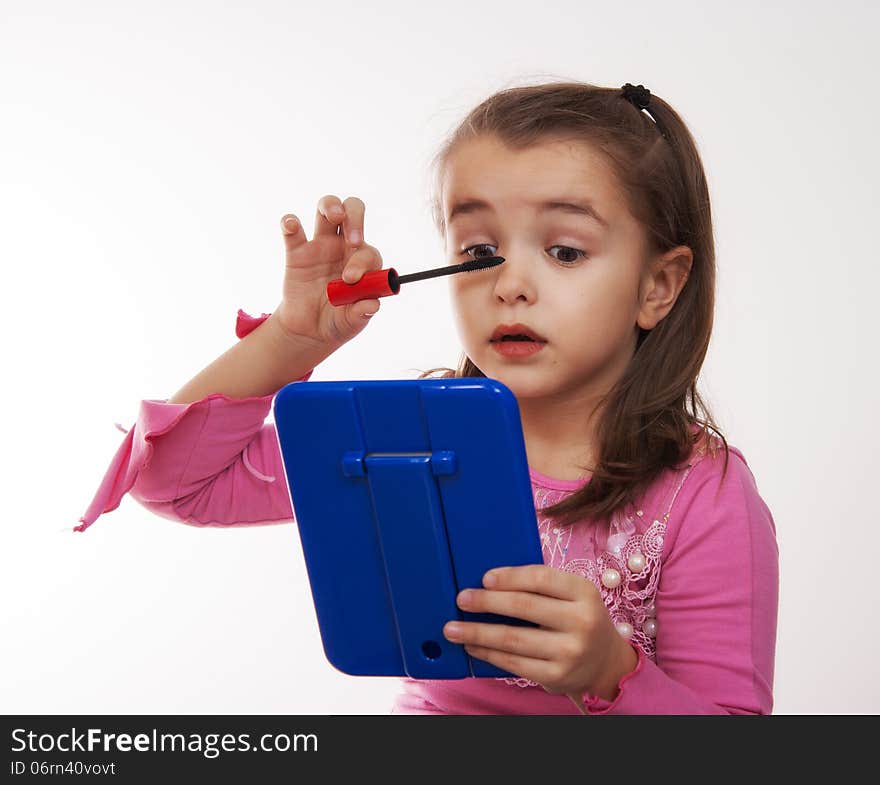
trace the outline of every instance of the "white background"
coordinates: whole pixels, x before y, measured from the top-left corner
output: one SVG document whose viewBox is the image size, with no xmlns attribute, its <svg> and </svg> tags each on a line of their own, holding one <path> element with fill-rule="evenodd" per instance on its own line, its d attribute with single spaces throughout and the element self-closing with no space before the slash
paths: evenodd
<svg viewBox="0 0 880 785">
<path fill-rule="evenodd" d="M 236 530 L 197 529 L 153 516 L 128 497 L 83 534 L 71 534 L 124 436 L 113 424 L 132 426 L 141 398 L 165 399 L 233 343 L 236 311 L 269 312 L 279 302 L 283 265 L 279 220 L 286 211 L 300 215 L 310 236 L 321 195 L 358 196 L 366 203 L 366 239 L 403 273 L 445 263 L 428 208 L 428 160 L 467 110 L 499 88 L 569 78 L 606 86 L 643 84 L 678 108 L 698 142 L 711 187 L 719 269 L 716 327 L 701 384 L 730 442 L 743 450 L 776 521 L 781 555 L 781 593 L 775 682 L 775 713 L 875 713 L 880 706 L 875 575 L 880 543 L 875 503 L 877 367 L 874 340 L 878 271 L 877 46 L 878 6 L 869 2 L 810 3 L 556 2 L 314 2 L 0 2 L 0 252 L 3 274 L 4 514 L 0 566 L 0 713 L 389 713 L 397 679 L 353 678 L 337 672 L 323 656 L 297 531 L 292 524 Z M 314 381 L 351 378 L 415 378 L 418 369 L 457 363 L 459 351 L 445 284 L 425 282 L 389 299 L 365 331 L 315 370 Z"/>
</svg>

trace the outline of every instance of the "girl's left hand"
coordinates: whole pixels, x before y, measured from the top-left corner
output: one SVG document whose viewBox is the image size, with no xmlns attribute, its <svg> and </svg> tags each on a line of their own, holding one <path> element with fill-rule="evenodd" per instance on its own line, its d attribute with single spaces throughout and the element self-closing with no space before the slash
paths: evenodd
<svg viewBox="0 0 880 785">
<path fill-rule="evenodd" d="M 522 627 L 497 623 L 475 623 L 456 620 L 444 626 L 444 635 L 451 641 L 464 644 L 468 653 L 510 672 L 538 683 L 550 694 L 567 694 L 582 710 L 581 695 L 586 692 L 611 700 L 615 697 L 619 679 L 638 665 L 638 653 L 620 634 L 612 622 L 599 591 L 591 580 L 544 565 L 525 565 L 492 569 L 484 575 L 484 589 L 465 590 L 458 595 L 458 606 L 470 612 L 488 612 L 539 623 L 540 628 Z"/>
</svg>

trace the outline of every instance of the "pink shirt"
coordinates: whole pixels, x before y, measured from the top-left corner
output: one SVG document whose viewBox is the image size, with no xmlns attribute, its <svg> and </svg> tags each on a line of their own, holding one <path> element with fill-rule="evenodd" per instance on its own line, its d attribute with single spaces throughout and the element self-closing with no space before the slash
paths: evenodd
<svg viewBox="0 0 880 785">
<path fill-rule="evenodd" d="M 727 471 L 722 480 L 723 451 L 696 451 L 684 468 L 665 471 L 632 507 L 615 515 L 607 530 L 587 526 L 557 527 L 540 512 L 590 480 L 560 481 L 530 470 L 545 565 L 584 576 L 600 590 L 612 620 L 638 653 L 638 667 L 622 678 L 614 701 L 585 695 L 587 714 L 767 714 L 771 713 L 778 600 L 778 552 L 774 522 L 742 453 L 731 446 Z M 126 492 L 161 517 L 195 526 L 249 526 L 295 522 L 274 425 L 266 422 L 275 395 L 239 399 L 217 394 L 189 404 L 171 404 L 158 400 L 142 400 L 136 422 L 126 435 L 76 531 L 83 531 L 102 514 L 116 509 Z M 488 714 L 581 714 L 569 697 L 549 694 L 535 682 L 507 677 L 430 680 L 404 679 L 391 713 Z M 235 332 L 242 338 L 269 315 L 252 318 L 240 310 Z M 607 570 L 615 570 L 620 580 L 608 587 L 601 578 Z"/>
</svg>

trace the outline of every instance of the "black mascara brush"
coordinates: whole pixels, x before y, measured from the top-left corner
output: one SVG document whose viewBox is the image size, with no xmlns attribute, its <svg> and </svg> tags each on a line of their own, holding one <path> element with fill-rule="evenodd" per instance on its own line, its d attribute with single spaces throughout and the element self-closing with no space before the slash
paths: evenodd
<svg viewBox="0 0 880 785">
<path fill-rule="evenodd" d="M 348 284 L 342 279 L 334 279 L 327 284 L 327 295 L 331 304 L 338 306 L 349 304 L 361 300 L 382 297 L 399 294 L 401 284 L 462 272 L 476 271 L 492 267 L 505 261 L 504 257 L 495 256 L 471 260 L 457 264 L 406 275 L 399 276 L 393 267 L 366 272 L 355 284 Z"/>
</svg>

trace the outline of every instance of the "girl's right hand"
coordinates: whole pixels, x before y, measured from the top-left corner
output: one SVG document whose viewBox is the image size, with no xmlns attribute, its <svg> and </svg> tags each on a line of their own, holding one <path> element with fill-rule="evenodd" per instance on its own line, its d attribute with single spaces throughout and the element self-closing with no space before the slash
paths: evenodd
<svg viewBox="0 0 880 785">
<path fill-rule="evenodd" d="M 332 352 L 361 332 L 369 321 L 369 315 L 378 312 L 380 305 L 378 299 L 365 299 L 343 306 L 334 306 L 328 300 L 326 289 L 329 280 L 341 278 L 350 284 L 358 281 L 365 272 L 382 268 L 382 259 L 377 249 L 365 243 L 363 233 L 365 204 L 359 199 L 351 196 L 342 203 L 337 196 L 329 195 L 319 199 L 313 238 L 310 242 L 305 235 L 305 230 L 296 215 L 286 214 L 281 221 L 286 253 L 286 262 L 282 304 L 276 309 L 277 321 L 291 340 L 318 344 Z"/>
</svg>

